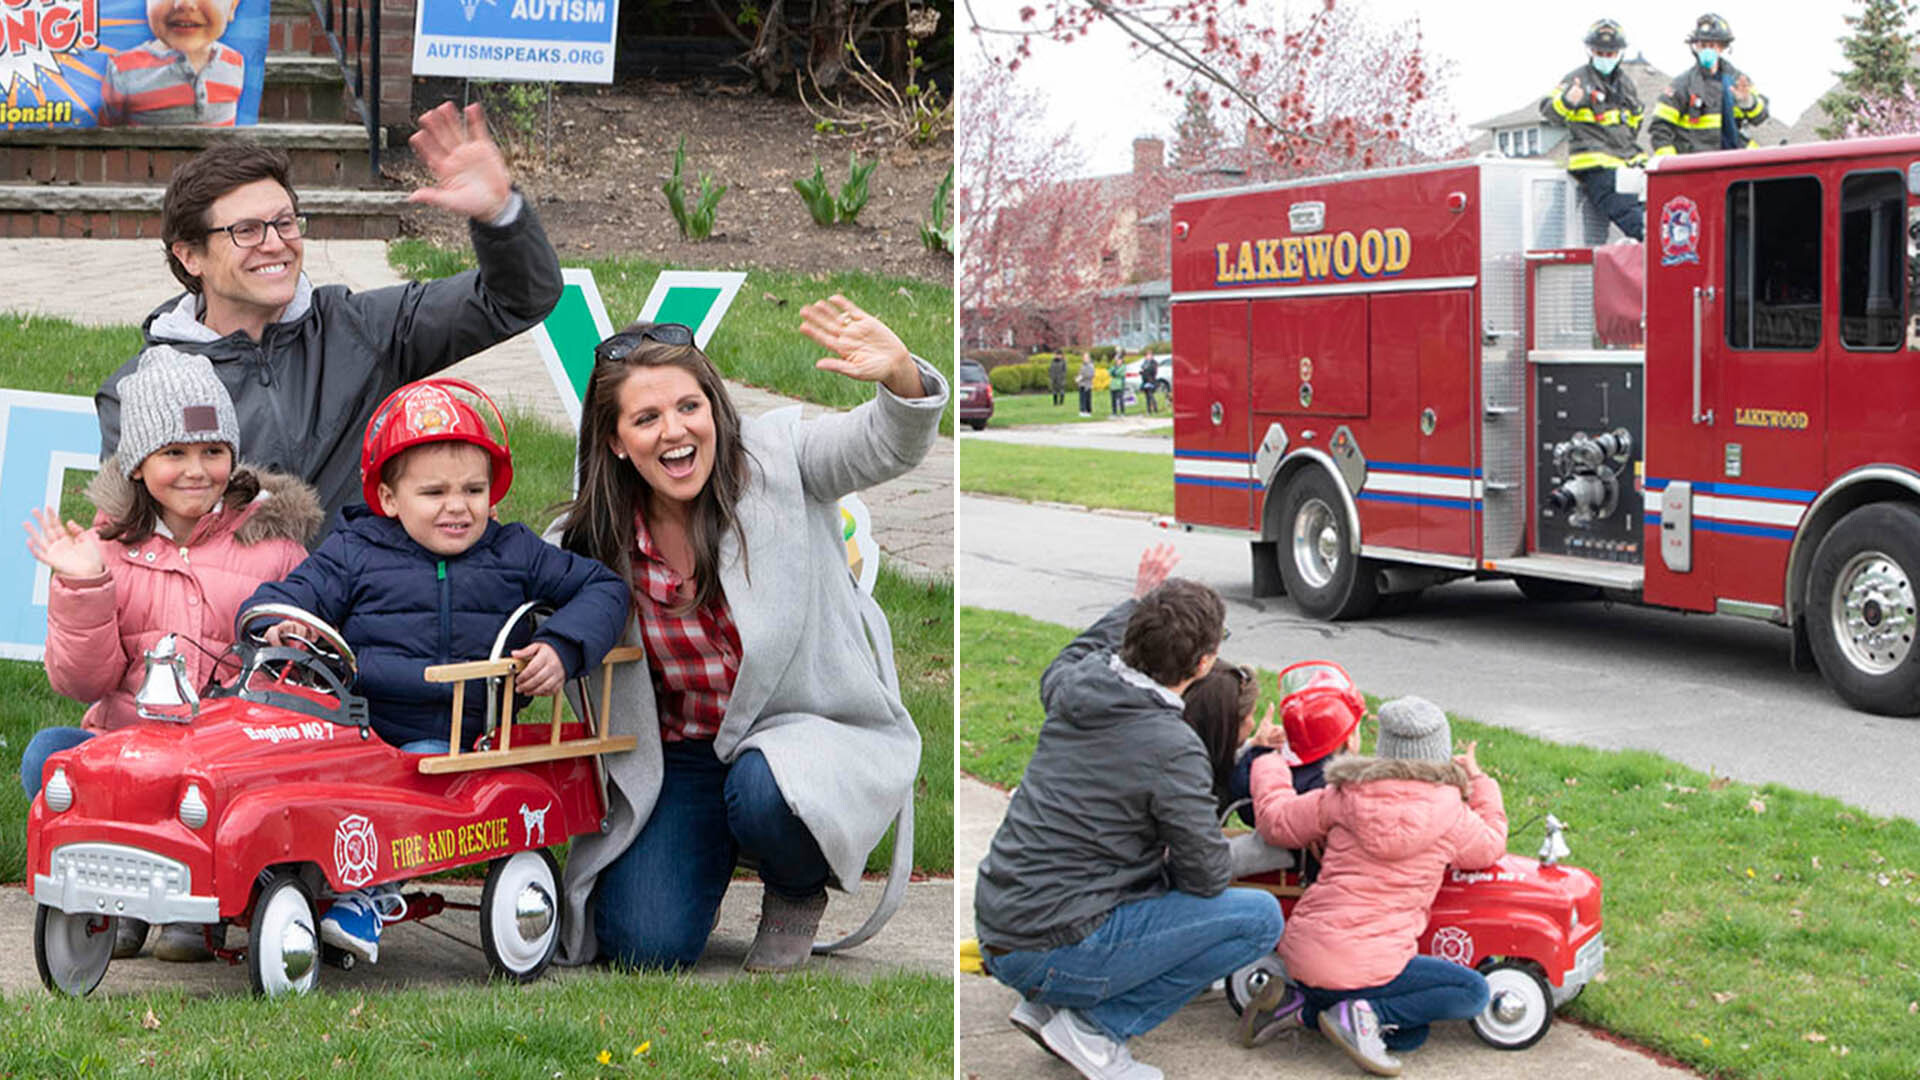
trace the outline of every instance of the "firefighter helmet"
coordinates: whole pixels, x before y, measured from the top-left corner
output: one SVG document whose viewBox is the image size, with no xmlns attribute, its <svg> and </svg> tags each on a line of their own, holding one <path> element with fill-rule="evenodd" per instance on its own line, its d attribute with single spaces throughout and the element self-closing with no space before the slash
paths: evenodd
<svg viewBox="0 0 1920 1080">
<path fill-rule="evenodd" d="M 1594 51 L 1607 52 L 1623 51 L 1627 43 L 1619 23 L 1609 18 L 1603 18 L 1594 22 L 1589 28 L 1584 39 L 1585 46 Z"/>
<path fill-rule="evenodd" d="M 458 379 L 438 378 L 410 383 L 393 392 L 377 408 L 365 431 L 361 457 L 362 487 L 367 506 L 380 513 L 378 494 L 383 466 L 399 452 L 424 443 L 440 441 L 467 442 L 485 449 L 491 460 L 490 503 L 496 503 L 510 490 L 513 474 L 511 454 L 503 418 L 495 403 L 474 385 Z"/>
<path fill-rule="evenodd" d="M 1698 18 L 1691 34 L 1688 39 L 1688 43 L 1723 44 L 1732 44 L 1734 37 L 1730 25 L 1724 18 L 1714 13 L 1705 13 Z"/>
<path fill-rule="evenodd" d="M 1342 667 L 1328 661 L 1304 661 L 1290 666 L 1280 673 L 1277 685 L 1282 696 L 1281 713 L 1288 749 L 1296 763 L 1308 763 L 1326 757 L 1341 746 L 1359 723 L 1365 710 L 1365 700 Z"/>
</svg>

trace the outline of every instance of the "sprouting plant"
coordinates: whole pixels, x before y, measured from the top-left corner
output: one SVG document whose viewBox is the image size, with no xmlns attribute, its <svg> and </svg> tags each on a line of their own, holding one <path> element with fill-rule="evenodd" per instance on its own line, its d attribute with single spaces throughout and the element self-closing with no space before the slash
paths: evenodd
<svg viewBox="0 0 1920 1080">
<path fill-rule="evenodd" d="M 929 220 L 920 226 L 920 241 L 929 252 L 951 251 L 952 229 L 949 219 L 948 206 L 951 193 L 954 170 L 951 166 L 937 189 L 932 201 Z"/>
<path fill-rule="evenodd" d="M 869 200 L 868 181 L 878 162 L 859 163 L 856 153 L 849 153 L 849 176 L 837 195 L 829 190 L 823 168 L 816 156 L 813 176 L 794 181 L 795 186 L 815 223 L 823 226 L 854 221 Z"/>
<path fill-rule="evenodd" d="M 715 185 L 710 174 L 702 173 L 699 178 L 700 186 L 695 205 L 690 211 L 685 203 L 683 175 L 686 136 L 682 135 L 678 144 L 671 178 L 662 185 L 670 210 L 684 237 L 697 240 L 708 238 L 711 234 L 718 205 L 727 188 L 725 184 Z"/>
</svg>

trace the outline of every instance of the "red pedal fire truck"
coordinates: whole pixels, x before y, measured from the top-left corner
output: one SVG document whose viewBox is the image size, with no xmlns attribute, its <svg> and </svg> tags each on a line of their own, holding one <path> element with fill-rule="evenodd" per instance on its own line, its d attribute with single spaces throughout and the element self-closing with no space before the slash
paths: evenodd
<svg viewBox="0 0 1920 1080">
<path fill-rule="evenodd" d="M 1569 176 L 1552 163 L 1488 159 L 1352 174 L 1181 196 L 1171 209 L 1176 522 L 1189 528 L 1227 531 L 1251 540 L 1256 594 L 1289 593 L 1303 613 L 1328 620 L 1363 616 L 1379 599 L 1462 577 L 1512 577 L 1529 597 L 1611 596 L 1674 609 L 1750 616 L 1792 628 L 1795 661 L 1813 660 L 1842 699 L 1890 715 L 1920 713 L 1920 656 L 1913 647 L 1920 549 L 1920 332 L 1914 331 L 1909 219 L 1920 217 L 1920 137 L 1894 137 L 1664 158 L 1647 175 L 1648 242 L 1587 246 L 1598 220 Z"/>
</svg>

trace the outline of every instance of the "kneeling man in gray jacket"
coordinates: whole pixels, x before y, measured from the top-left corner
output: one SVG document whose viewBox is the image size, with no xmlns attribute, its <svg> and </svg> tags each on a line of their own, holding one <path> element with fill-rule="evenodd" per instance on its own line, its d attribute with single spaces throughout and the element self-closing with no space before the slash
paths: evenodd
<svg viewBox="0 0 1920 1080">
<path fill-rule="evenodd" d="M 1212 588 L 1182 579 L 1166 580 L 1176 556 L 1163 544 L 1142 555 L 1135 593 L 1069 644 L 1041 676 L 1041 698 L 1046 714 L 1037 747 L 979 871 L 975 905 L 976 926 L 986 970 L 1023 997 L 1008 1019 L 1018 1028 L 1090 1079 L 1158 1080 L 1161 1070 L 1133 1060 L 1125 1043 L 1160 1024 L 1211 983 L 1275 948 L 1283 926 L 1278 901 L 1263 890 L 1229 889 L 1229 852 L 1215 817 L 1211 766 L 1200 738 L 1183 720 L 1181 691 L 1211 668 L 1224 634 L 1224 604 Z"/>
</svg>

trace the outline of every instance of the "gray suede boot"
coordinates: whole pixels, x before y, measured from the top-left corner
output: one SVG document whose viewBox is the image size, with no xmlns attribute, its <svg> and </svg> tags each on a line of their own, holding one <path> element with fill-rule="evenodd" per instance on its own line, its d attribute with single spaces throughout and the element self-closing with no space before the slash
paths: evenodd
<svg viewBox="0 0 1920 1080">
<path fill-rule="evenodd" d="M 769 890 L 764 891 L 759 926 L 744 964 L 747 972 L 778 973 L 796 970 L 807 962 L 827 900 L 824 890 L 801 901 L 788 900 Z"/>
</svg>

